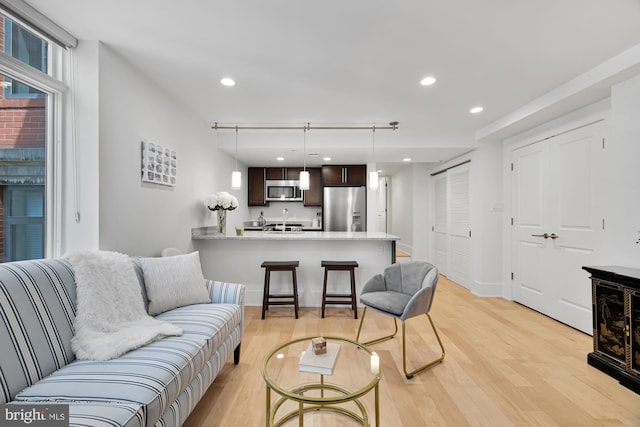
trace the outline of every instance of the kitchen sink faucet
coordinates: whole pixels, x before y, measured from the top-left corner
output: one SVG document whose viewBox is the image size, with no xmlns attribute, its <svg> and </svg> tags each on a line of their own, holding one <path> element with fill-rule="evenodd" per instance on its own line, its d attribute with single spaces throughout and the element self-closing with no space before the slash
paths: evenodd
<svg viewBox="0 0 640 427">
<path fill-rule="evenodd" d="M 288 214 L 288 209 L 286 208 L 284 209 L 283 210 L 283 222 L 282 231 L 285 232 L 286 230 L 286 222 Z"/>
</svg>

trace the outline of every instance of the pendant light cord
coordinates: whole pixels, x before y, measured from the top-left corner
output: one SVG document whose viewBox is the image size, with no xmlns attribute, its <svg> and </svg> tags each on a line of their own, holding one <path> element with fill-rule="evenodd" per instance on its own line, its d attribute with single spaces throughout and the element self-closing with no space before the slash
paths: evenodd
<svg viewBox="0 0 640 427">
<path fill-rule="evenodd" d="M 238 168 L 238 126 L 236 126 L 235 131 L 235 169 L 237 172 Z"/>
<path fill-rule="evenodd" d="M 375 151 L 375 134 L 376 128 L 374 124 L 373 129 L 373 134 L 372 143 L 373 141 L 372 147 L 373 161 L 374 165 L 376 160 Z"/>
<path fill-rule="evenodd" d="M 303 130 L 303 170 L 306 171 L 306 134 L 307 128 L 306 126 Z M 309 126 L 309 123 L 306 125 Z"/>
</svg>

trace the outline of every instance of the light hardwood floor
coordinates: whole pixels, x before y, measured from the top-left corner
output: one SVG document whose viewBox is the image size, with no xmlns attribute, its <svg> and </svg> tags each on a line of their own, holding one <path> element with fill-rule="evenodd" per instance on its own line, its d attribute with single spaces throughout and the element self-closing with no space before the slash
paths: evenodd
<svg viewBox="0 0 640 427">
<path fill-rule="evenodd" d="M 401 339 L 397 338 L 371 347 L 380 355 L 383 373 L 380 385 L 381 426 L 609 426 L 640 426 L 640 395 L 630 391 L 608 376 L 587 364 L 586 356 L 592 349 L 593 338 L 516 303 L 497 298 L 479 298 L 443 277 L 439 282 L 431 314 L 447 351 L 444 362 L 407 381 L 402 374 Z M 350 310 L 335 307 L 327 308 L 327 317 L 321 320 L 318 308 L 302 308 L 298 320 L 293 319 L 292 310 L 286 307 L 270 309 L 267 319 L 260 320 L 260 307 L 247 307 L 240 365 L 235 366 L 229 360 L 184 426 L 189 427 L 235 426 L 261 426 L 265 424 L 265 387 L 260 372 L 264 355 L 278 343 L 300 336 L 338 335 L 354 338 L 358 325 Z M 408 349 L 427 349 L 427 353 L 410 355 L 416 365 L 436 353 L 437 347 L 426 318 L 422 316 L 407 321 Z M 370 335 L 392 330 L 392 319 L 368 311 L 365 326 Z M 332 415 L 322 416 L 305 421 L 305 426 L 347 426 L 345 419 Z M 366 403 L 372 413 L 371 401 Z"/>
</svg>

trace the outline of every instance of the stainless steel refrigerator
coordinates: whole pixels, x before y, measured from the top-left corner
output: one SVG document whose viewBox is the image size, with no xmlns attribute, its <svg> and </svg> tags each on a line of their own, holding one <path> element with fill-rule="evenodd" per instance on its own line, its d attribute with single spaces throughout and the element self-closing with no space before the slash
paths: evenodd
<svg viewBox="0 0 640 427">
<path fill-rule="evenodd" d="M 325 231 L 366 231 L 366 187 L 363 186 L 359 187 L 324 187 L 323 213 L 323 226 Z"/>
</svg>

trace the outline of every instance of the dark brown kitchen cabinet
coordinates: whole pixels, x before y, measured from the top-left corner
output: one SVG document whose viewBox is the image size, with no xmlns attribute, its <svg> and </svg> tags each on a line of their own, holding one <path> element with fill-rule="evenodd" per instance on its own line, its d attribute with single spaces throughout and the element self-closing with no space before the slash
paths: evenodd
<svg viewBox="0 0 640 427">
<path fill-rule="evenodd" d="M 322 206 L 323 189 L 322 188 L 322 172 L 321 168 L 306 168 L 309 173 L 310 181 L 310 186 L 309 190 L 304 190 L 304 206 Z"/>
<path fill-rule="evenodd" d="M 248 206 L 263 206 L 267 205 L 265 191 L 265 168 L 249 167 L 248 170 Z"/>
<path fill-rule="evenodd" d="M 594 351 L 588 354 L 587 360 L 589 364 L 617 379 L 620 383 L 640 394 L 640 270 L 631 268 L 615 266 L 603 267 L 582 267 L 591 274 L 592 290 L 593 337 L 593 347 Z"/>
<path fill-rule="evenodd" d="M 267 180 L 299 180 L 299 175 L 303 168 L 293 168 L 295 167 L 283 168 L 269 167 L 265 169 L 265 176 Z"/>
<path fill-rule="evenodd" d="M 285 168 L 281 168 L 267 167 L 269 168 L 265 168 L 265 176 L 267 180 L 284 180 L 285 178 Z"/>
<path fill-rule="evenodd" d="M 361 186 L 366 185 L 366 165 L 331 165 L 322 167 L 322 182 L 324 186 Z"/>
</svg>

